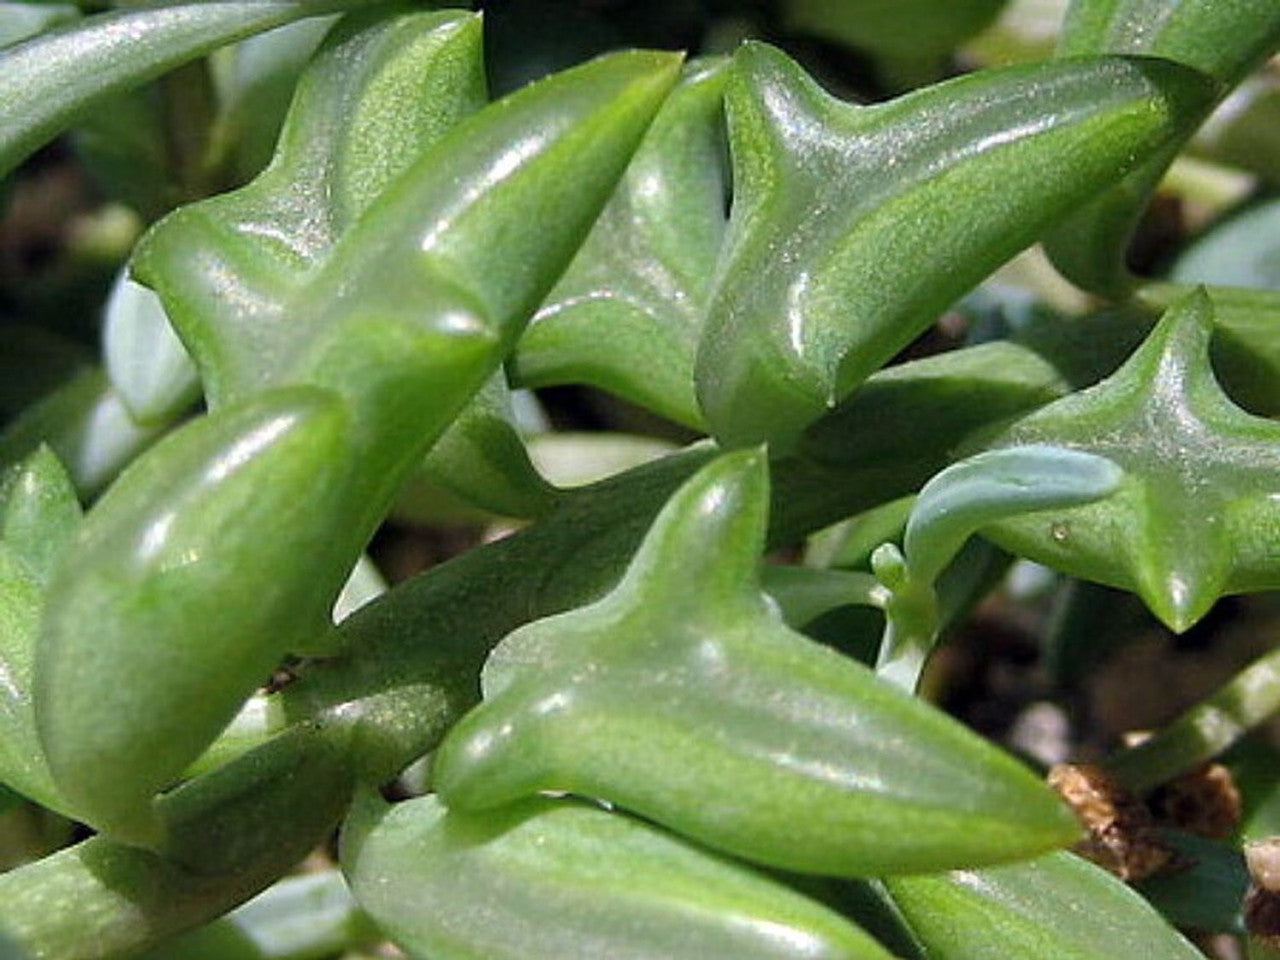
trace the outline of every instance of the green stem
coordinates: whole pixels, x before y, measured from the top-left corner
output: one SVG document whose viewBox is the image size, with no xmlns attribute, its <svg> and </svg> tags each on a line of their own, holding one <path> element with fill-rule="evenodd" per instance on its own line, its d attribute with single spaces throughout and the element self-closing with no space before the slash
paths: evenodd
<svg viewBox="0 0 1280 960">
<path fill-rule="evenodd" d="M 1251 729 L 1263 723 L 1280 709 L 1280 650 L 1279 646 L 1244 669 L 1209 697 L 1193 707 L 1150 739 L 1135 747 L 1122 751 L 1109 759 L 1106 765 L 1125 786 L 1139 792 L 1151 789 L 1210 760 L 1228 748 Z"/>
</svg>

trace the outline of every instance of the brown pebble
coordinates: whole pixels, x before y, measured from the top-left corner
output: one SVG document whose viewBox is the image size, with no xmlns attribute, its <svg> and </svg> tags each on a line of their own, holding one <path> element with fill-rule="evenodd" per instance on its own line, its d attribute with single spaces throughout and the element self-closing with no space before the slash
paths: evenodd
<svg viewBox="0 0 1280 960">
<path fill-rule="evenodd" d="M 1174 853 L 1159 837 L 1150 811 L 1145 804 L 1117 782 L 1111 774 L 1100 766 L 1089 764 L 1057 764 L 1049 772 L 1047 781 L 1065 800 L 1087 831 L 1087 837 L 1074 846 L 1075 852 L 1128 882 L 1138 881 L 1172 866 Z"/>
</svg>

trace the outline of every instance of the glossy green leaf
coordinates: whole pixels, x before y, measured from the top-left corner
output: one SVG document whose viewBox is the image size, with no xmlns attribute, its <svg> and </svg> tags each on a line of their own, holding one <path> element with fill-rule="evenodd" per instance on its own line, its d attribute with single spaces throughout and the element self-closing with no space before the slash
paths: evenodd
<svg viewBox="0 0 1280 960">
<path fill-rule="evenodd" d="M 701 421 L 692 387 L 695 352 L 726 220 L 722 98 L 727 71 L 727 60 L 693 62 L 657 117 L 614 196 L 572 264 L 530 323 L 511 361 L 512 381 L 529 388 L 581 381 L 611 392 L 676 421 L 700 429 Z"/>
<path fill-rule="evenodd" d="M 172 329 L 161 303 L 153 292 L 121 275 L 107 300 L 104 316 L 103 345 L 106 370 L 113 386 L 135 421 L 143 424 L 170 421 L 194 403 L 200 392 L 198 375 L 185 348 Z"/>
<path fill-rule="evenodd" d="M 408 14 L 336 35 L 303 85 L 279 162 L 229 204 L 248 203 L 278 175 L 292 188 L 291 150 L 314 121 L 324 132 L 337 123 L 336 143 L 321 144 L 314 196 L 336 217 L 362 216 L 317 268 L 281 275 L 217 215 L 221 201 L 184 209 L 160 224 L 139 256 L 182 330 L 218 403 L 210 416 L 185 428 L 142 460 L 90 515 L 76 553 L 63 568 L 42 639 L 37 694 L 42 735 L 58 781 L 90 822 L 122 839 L 155 844 L 161 837 L 148 800 L 196 759 L 285 652 L 328 651 L 329 614 L 338 589 L 411 468 L 486 377 L 599 211 L 678 71 L 678 57 L 653 53 L 618 54 L 556 76 L 489 107 L 418 156 L 420 141 L 466 106 L 472 94 L 451 92 L 443 114 L 431 106 L 404 129 L 396 125 L 407 71 L 414 90 L 477 75 L 477 20 L 452 14 Z M 347 221 L 322 219 L 314 228 L 285 219 L 300 232 L 293 262 Z M 288 191 L 259 199 L 269 208 L 312 209 Z M 532 228 L 542 203 L 561 214 L 556 229 Z M 246 280 L 296 292 L 274 300 L 245 289 Z M 423 55 L 439 58 L 442 73 L 421 74 Z M 522 269 L 491 274 L 489 265 L 510 260 Z M 292 358 L 278 369 L 267 364 L 284 349 Z"/>
<path fill-rule="evenodd" d="M 32 696 L 32 672 L 45 588 L 49 573 L 80 523 L 80 508 L 70 481 L 56 457 L 44 447 L 0 477 L 0 782 L 47 807 L 69 813 L 69 807 L 56 788 L 38 740 Z"/>
<path fill-rule="evenodd" d="M 371 796 L 358 807 L 343 836 L 342 861 L 357 899 L 394 941 L 415 954 L 439 960 L 521 960 L 528 957 L 607 957 L 622 960 L 748 960 L 889 958 L 876 942 L 835 913 L 754 872 L 623 815 L 570 801 L 531 800 L 479 814 L 448 812 L 433 795 L 389 807 Z"/>
<path fill-rule="evenodd" d="M 484 669 L 485 703 L 457 725 L 437 751 L 432 781 L 447 804 L 458 809 L 485 809 L 543 790 L 565 790 L 610 801 L 719 849 L 769 865 L 806 872 L 863 875 L 1016 858 L 1064 844 L 1077 829 L 1062 807 L 1029 772 L 931 707 L 892 689 L 855 663 L 785 628 L 760 591 L 757 570 L 764 540 L 769 479 L 761 452 L 745 451 L 719 458 L 686 483 L 665 506 L 618 586 L 595 604 L 531 624 L 504 639 Z"/>
<path fill-rule="evenodd" d="M 1117 463 L 1126 473 L 1119 492 L 1100 503 L 1002 522 L 983 531 L 1004 547 L 1065 572 L 1138 592 L 1155 614 L 1176 631 L 1188 628 L 1225 592 L 1269 589 L 1280 585 L 1280 571 L 1274 545 L 1280 534 L 1280 472 L 1280 424 L 1246 414 L 1224 395 L 1209 366 L 1208 347 L 1214 314 L 1207 296 L 1198 292 L 1170 310 L 1140 349 L 1115 374 L 1093 388 L 1065 398 L 1015 423 L 994 442 L 995 446 L 1048 443 L 1101 455 Z"/>
<path fill-rule="evenodd" d="M 74 121 L 77 114 L 102 98 L 141 83 L 224 44 L 297 19 L 331 11 L 344 5 L 336 0 L 213 0 L 103 13 L 35 37 L 0 51 L 0 103 L 7 105 L 0 117 L 0 177 L 6 174 L 27 155 Z"/>
<path fill-rule="evenodd" d="M 336 516 L 349 468 L 344 457 L 349 423 L 336 397 L 311 387 L 276 391 L 194 423 L 165 439 L 124 473 L 91 512 L 51 584 L 36 665 L 36 701 L 41 737 L 60 788 L 91 823 L 133 841 L 158 841 L 148 800 L 184 768 L 233 716 L 242 699 L 269 675 L 282 654 L 328 629 L 328 611 L 346 569 L 332 585 L 319 572 L 332 567 L 336 539 L 328 526 L 313 520 Z"/>
<path fill-rule="evenodd" d="M 1150 0 L 1075 0 L 1067 15 L 1059 52 L 1068 57 L 1103 54 L 1130 54 L 1160 57 L 1190 66 L 1219 81 L 1218 99 L 1280 47 L 1280 8 L 1271 0 L 1188 0 L 1174 4 Z M 1077 285 L 1110 296 L 1124 295 L 1131 284 L 1123 258 L 1132 230 L 1165 169 L 1215 105 L 1217 97 L 1182 117 L 1179 133 L 1123 180 L 1075 211 L 1046 238 L 1046 248 L 1056 267 Z"/>
<path fill-rule="evenodd" d="M 1031 241 L 1054 219 L 1175 136 L 1184 117 L 1209 97 L 1207 81 L 1188 69 L 1164 62 L 1102 58 L 984 71 L 869 108 L 842 103 L 828 96 L 792 62 L 770 47 L 750 43 L 736 54 L 726 95 L 734 163 L 735 195 L 729 233 L 696 365 L 699 402 L 716 438 L 733 446 L 767 440 L 785 450 L 804 428 L 830 409 L 929 325 L 950 302 Z"/>
<path fill-rule="evenodd" d="M 890 878 L 884 882 L 897 908 L 931 960 L 1113 960 L 1135 949 L 1161 960 L 1200 960 L 1203 955 L 1161 918 L 1149 904 L 1113 876 L 1071 853 L 1057 853 L 1025 863 L 932 876 Z"/>
<path fill-rule="evenodd" d="M 308 297 L 336 244 L 387 187 L 462 118 L 484 104 L 479 20 L 457 11 L 409 14 L 370 23 L 368 17 L 351 19 L 333 37 L 300 84 L 271 166 L 247 187 L 175 211 L 144 238 L 134 255 L 134 272 L 158 292 L 200 369 L 211 404 L 216 406 L 271 383 L 294 380 L 301 355 L 340 318 Z M 418 225 L 431 222 L 425 210 Z"/>
<path fill-rule="evenodd" d="M 544 514 L 555 503 L 555 491 L 533 466 L 523 439 L 514 421 L 510 391 L 503 371 L 497 371 L 447 429 L 428 454 L 420 472 L 424 479 L 442 487 L 465 502 L 499 515 L 524 518 Z"/>
<path fill-rule="evenodd" d="M 263 889 L 299 862 L 335 824 L 351 800 L 350 775 L 327 740 L 310 727 L 299 727 L 213 774 L 188 783 L 160 800 L 156 808 L 174 842 L 159 854 L 98 836 L 0 876 L 0 935 L 6 935 L 39 960 L 123 960 L 168 937 L 217 917 Z"/>
</svg>

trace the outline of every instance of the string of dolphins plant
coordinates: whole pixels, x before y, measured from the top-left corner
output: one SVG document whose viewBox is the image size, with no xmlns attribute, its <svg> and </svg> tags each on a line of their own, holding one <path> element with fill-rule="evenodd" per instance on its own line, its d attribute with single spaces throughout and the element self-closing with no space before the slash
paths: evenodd
<svg viewBox="0 0 1280 960">
<path fill-rule="evenodd" d="M 1072 852 L 1082 824 L 1036 771 L 920 696 L 921 677 L 946 628 L 998 581 L 1013 557 L 1136 595 L 1172 631 L 1187 631 L 1224 595 L 1280 588 L 1280 294 L 1139 278 L 1124 263 L 1133 228 L 1165 171 L 1217 105 L 1280 46 L 1280 8 L 1268 0 L 1073 0 L 1055 56 L 939 77 L 944 55 L 991 20 L 1000 4 L 914 1 L 890 17 L 875 3 L 792 0 L 775 5 L 783 24 L 824 25 L 872 56 L 886 85 L 915 88 L 871 105 L 834 97 L 778 46 L 752 40 L 721 56 L 615 51 L 489 99 L 480 15 L 411 3 L 207 0 L 83 11 L 71 5 L 0 3 L 0 176 L 65 130 L 105 189 L 148 220 L 105 309 L 103 365 L 35 350 L 27 325 L 0 325 L 14 386 L 0 392 L 0 807 L 79 827 L 81 838 L 0 873 L 0 954 L 19 958 L 360 956 L 384 939 L 420 958 L 1063 958 L 1202 957 L 1178 926 L 1242 934 L 1241 894 L 1185 923 L 1193 890 L 1242 884 L 1241 840 L 1280 830 L 1276 749 L 1250 734 L 1280 708 L 1280 647 L 1145 741 L 1103 760 L 1118 790 L 1148 793 L 1244 742 L 1238 773 L 1249 816 L 1228 845 L 1202 847 L 1175 888 L 1132 887 Z M 584 486 L 555 485 L 535 467 L 512 391 L 588 385 L 673 422 L 701 439 Z M 1098 298 L 1092 317 L 1050 316 L 946 352 L 895 362 L 950 307 L 1037 239 L 1062 274 Z M 410 485 L 427 485 L 521 528 L 408 579 L 344 617 L 334 612 L 374 592 L 363 551 Z M 874 532 L 855 559 L 780 566 L 764 558 L 830 529 Z M 876 610 L 875 628 L 831 646 L 810 627 L 823 614 L 851 606 Z M 289 871 L 336 833 L 336 864 L 309 878 Z M 931 18 L 916 44 L 911 15 Z"/>
</svg>

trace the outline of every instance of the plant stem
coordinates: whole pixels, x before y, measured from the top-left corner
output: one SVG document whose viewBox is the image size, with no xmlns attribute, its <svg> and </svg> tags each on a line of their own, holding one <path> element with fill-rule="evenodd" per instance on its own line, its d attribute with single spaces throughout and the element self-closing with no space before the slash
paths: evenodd
<svg viewBox="0 0 1280 960">
<path fill-rule="evenodd" d="M 1120 752 L 1107 761 L 1106 766 L 1127 787 L 1136 791 L 1145 791 L 1197 767 L 1221 753 L 1251 729 L 1265 721 L 1280 708 L 1280 651 L 1278 647 L 1248 666 L 1210 696 L 1187 711 L 1171 724 L 1142 744 Z"/>
</svg>

